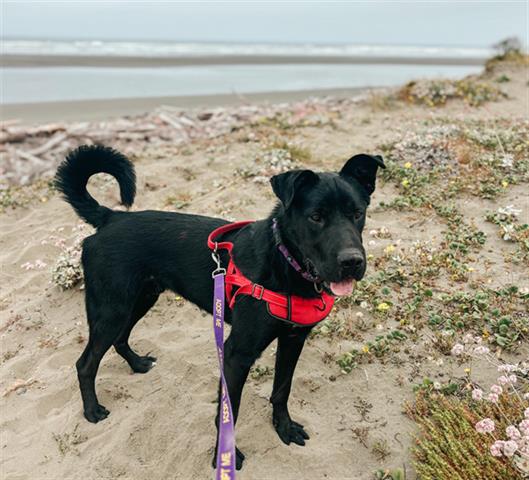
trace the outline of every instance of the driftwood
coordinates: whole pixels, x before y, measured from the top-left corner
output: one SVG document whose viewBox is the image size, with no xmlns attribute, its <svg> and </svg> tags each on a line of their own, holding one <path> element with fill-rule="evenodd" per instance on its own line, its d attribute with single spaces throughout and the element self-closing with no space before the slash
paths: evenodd
<svg viewBox="0 0 529 480">
<path fill-rule="evenodd" d="M 52 137 L 49 141 L 27 153 L 34 155 L 40 155 L 46 152 L 57 145 L 61 143 L 68 138 L 68 133 L 60 133 Z"/>
<path fill-rule="evenodd" d="M 355 102 L 354 98 L 342 99 L 330 98 L 311 99 L 291 104 L 245 104 L 240 106 L 193 109 L 185 109 L 169 106 L 164 106 L 143 115 L 96 122 L 52 123 L 40 125 L 23 125 L 16 119 L 0 122 L 0 188 L 14 184 L 22 185 L 33 181 L 40 175 L 52 176 L 59 163 L 70 150 L 82 144 L 105 144 L 124 151 L 135 152 L 165 144 L 180 145 L 191 142 L 196 139 L 211 139 L 263 120 L 281 117 L 281 122 L 302 125 L 312 122 L 319 123 L 340 110 L 344 102 Z"/>
</svg>

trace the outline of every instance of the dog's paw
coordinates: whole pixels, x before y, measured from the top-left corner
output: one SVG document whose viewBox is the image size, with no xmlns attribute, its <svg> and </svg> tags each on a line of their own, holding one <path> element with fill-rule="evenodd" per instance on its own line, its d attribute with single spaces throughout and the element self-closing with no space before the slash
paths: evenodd
<svg viewBox="0 0 529 480">
<path fill-rule="evenodd" d="M 300 424 L 290 419 L 290 417 L 282 417 L 280 418 L 274 418 L 273 424 L 277 433 L 280 438 L 285 444 L 290 445 L 290 443 L 294 443 L 301 446 L 305 446 L 305 440 L 308 440 L 310 438 L 304 429 L 303 425 Z"/>
<path fill-rule="evenodd" d="M 94 408 L 87 409 L 84 411 L 84 415 L 87 420 L 92 423 L 96 423 L 107 418 L 110 412 L 103 406 L 97 403 Z"/>
<path fill-rule="evenodd" d="M 156 357 L 147 355 L 145 356 L 139 356 L 133 360 L 130 364 L 131 368 L 136 373 L 146 373 L 152 368 L 156 365 Z"/>
<path fill-rule="evenodd" d="M 241 470 L 245 457 L 245 456 L 236 446 L 236 470 Z M 212 467 L 216 469 L 216 459 L 217 455 L 215 451 L 212 462 Z"/>
</svg>

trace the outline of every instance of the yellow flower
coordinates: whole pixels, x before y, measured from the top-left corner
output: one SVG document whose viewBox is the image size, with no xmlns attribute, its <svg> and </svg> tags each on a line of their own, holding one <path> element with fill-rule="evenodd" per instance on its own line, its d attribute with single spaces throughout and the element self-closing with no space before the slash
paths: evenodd
<svg viewBox="0 0 529 480">
<path fill-rule="evenodd" d="M 407 162 L 404 164 L 404 168 L 409 169 L 412 167 L 412 163 L 411 162 Z"/>
<path fill-rule="evenodd" d="M 501 183 L 502 187 L 505 188 L 509 185 L 508 181 L 504 180 Z"/>
<path fill-rule="evenodd" d="M 393 252 L 395 250 L 395 246 L 391 244 L 387 246 L 384 251 L 385 251 L 385 253 L 389 254 Z"/>
<path fill-rule="evenodd" d="M 368 254 L 367 257 L 368 260 L 372 260 L 374 257 L 374 255 L 372 254 Z"/>
<path fill-rule="evenodd" d="M 377 310 L 384 312 L 390 309 L 390 305 L 384 302 L 382 302 L 377 306 Z"/>
<path fill-rule="evenodd" d="M 362 348 L 362 352 L 365 353 L 369 353 L 369 347 L 368 345 L 364 345 Z"/>
<path fill-rule="evenodd" d="M 482 335 L 484 339 L 486 339 L 490 336 L 490 332 L 486 329 L 483 329 Z"/>
<path fill-rule="evenodd" d="M 406 188 L 409 186 L 409 180 L 406 178 L 402 180 L 401 185 Z"/>
<path fill-rule="evenodd" d="M 471 370 L 470 368 L 465 368 L 464 371 L 468 376 L 470 374 Z"/>
</svg>

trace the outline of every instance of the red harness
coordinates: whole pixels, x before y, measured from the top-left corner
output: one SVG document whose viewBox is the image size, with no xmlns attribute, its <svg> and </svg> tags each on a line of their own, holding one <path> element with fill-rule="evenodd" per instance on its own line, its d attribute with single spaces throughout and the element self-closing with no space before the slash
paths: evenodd
<svg viewBox="0 0 529 480">
<path fill-rule="evenodd" d="M 230 258 L 225 278 L 226 290 L 226 297 L 231 310 L 234 306 L 236 298 L 240 295 L 247 295 L 266 302 L 268 313 L 276 318 L 301 326 L 311 326 L 320 322 L 328 316 L 334 304 L 334 297 L 323 291 L 317 298 L 305 298 L 300 296 L 280 294 L 265 288 L 261 285 L 253 282 L 243 275 L 234 262 L 232 256 L 233 242 L 216 242 L 215 238 L 223 234 L 243 227 L 254 222 L 250 221 L 243 221 L 225 225 L 214 230 L 208 237 L 208 246 L 215 254 L 220 248 L 228 251 Z"/>
</svg>

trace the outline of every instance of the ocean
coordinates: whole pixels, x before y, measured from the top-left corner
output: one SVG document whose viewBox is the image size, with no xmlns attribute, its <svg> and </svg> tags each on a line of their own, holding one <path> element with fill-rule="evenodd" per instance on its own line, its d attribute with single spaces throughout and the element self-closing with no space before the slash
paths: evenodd
<svg viewBox="0 0 529 480">
<path fill-rule="evenodd" d="M 2 44 L 2 55 L 43 57 L 68 56 L 88 58 L 96 56 L 116 59 L 116 67 L 92 65 L 84 66 L 45 66 L 3 67 L 1 74 L 1 104 L 76 100 L 225 94 L 363 87 L 396 86 L 412 79 L 436 77 L 455 78 L 478 72 L 482 69 L 476 64 L 464 65 L 465 59 L 484 59 L 492 55 L 492 50 L 485 48 L 426 46 L 257 44 L 105 41 L 5 40 Z M 194 59 L 205 57 L 221 60 L 224 56 L 239 57 L 238 64 L 191 65 L 147 67 L 118 66 L 120 58 L 133 57 Z M 252 63 L 253 59 L 265 56 L 280 56 L 298 57 L 300 63 L 263 65 Z M 314 57 L 355 58 L 355 64 L 315 63 Z M 439 65 L 438 60 L 449 58 L 458 60 L 463 65 Z M 362 58 L 373 60 L 380 57 L 381 64 L 363 64 Z M 422 64 L 414 64 L 414 59 L 422 59 Z M 424 63 L 424 59 L 431 59 L 431 64 Z"/>
</svg>

